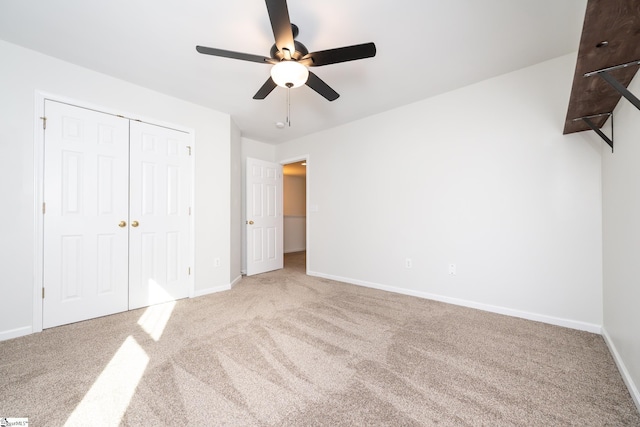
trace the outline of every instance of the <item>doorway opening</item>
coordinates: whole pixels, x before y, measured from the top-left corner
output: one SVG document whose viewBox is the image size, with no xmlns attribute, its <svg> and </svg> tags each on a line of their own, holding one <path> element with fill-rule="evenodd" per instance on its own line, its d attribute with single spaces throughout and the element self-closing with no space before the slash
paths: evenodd
<svg viewBox="0 0 640 427">
<path fill-rule="evenodd" d="M 306 265 L 308 265 L 307 250 L 307 226 L 308 222 L 307 213 L 307 188 L 308 158 L 292 160 L 283 162 L 283 210 L 284 234 L 283 241 L 285 268 L 292 267 L 291 263 L 295 263 L 298 267 L 301 262 L 304 262 L 306 274 Z"/>
</svg>

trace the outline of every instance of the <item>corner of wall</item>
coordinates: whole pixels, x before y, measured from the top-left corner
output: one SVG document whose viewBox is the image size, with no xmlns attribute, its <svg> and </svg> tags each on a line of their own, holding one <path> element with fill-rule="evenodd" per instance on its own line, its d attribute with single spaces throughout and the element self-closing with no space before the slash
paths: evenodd
<svg viewBox="0 0 640 427">
<path fill-rule="evenodd" d="M 614 342 L 608 333 L 605 327 L 602 327 L 602 335 L 609 350 L 623 379 L 638 410 L 640 413 L 640 392 L 633 379 L 623 359 L 617 349 Z"/>
</svg>

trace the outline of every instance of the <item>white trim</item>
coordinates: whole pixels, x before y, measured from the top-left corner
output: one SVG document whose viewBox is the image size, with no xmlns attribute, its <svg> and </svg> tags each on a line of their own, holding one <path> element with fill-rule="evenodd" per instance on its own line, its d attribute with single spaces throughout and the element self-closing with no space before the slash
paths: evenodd
<svg viewBox="0 0 640 427">
<path fill-rule="evenodd" d="M 241 281 L 243 277 L 242 274 L 240 274 L 232 281 L 230 285 L 230 289 L 231 289 Z"/>
<path fill-rule="evenodd" d="M 137 120 L 153 125 L 168 128 L 188 134 L 190 140 L 189 144 L 192 148 L 191 165 L 191 176 L 192 180 L 191 193 L 190 242 L 189 255 L 192 274 L 188 277 L 188 294 L 190 298 L 197 296 L 195 289 L 195 156 L 195 133 L 194 129 L 125 112 L 58 95 L 35 90 L 34 146 L 34 232 L 33 322 L 29 333 L 41 332 L 43 324 L 42 301 L 41 294 L 43 286 L 43 252 L 44 220 L 42 212 L 42 205 L 44 198 L 43 188 L 44 166 L 44 131 L 42 124 L 41 117 L 45 116 L 44 106 L 46 100 L 62 103 L 107 114 L 123 116 L 130 120 Z M 8 331 L 1 334 L 12 332 Z"/>
<path fill-rule="evenodd" d="M 606 330 L 604 326 L 602 328 L 602 335 L 616 364 L 626 386 L 639 412 L 640 412 L 640 392 L 624 363 L 622 358 L 616 348 L 612 339 Z"/>
<path fill-rule="evenodd" d="M 302 156 L 298 156 L 291 158 L 281 160 L 277 163 L 283 165 L 300 162 L 303 161 L 308 161 L 308 155 L 300 155 Z"/>
<path fill-rule="evenodd" d="M 44 131 L 41 117 L 45 116 L 44 111 L 45 95 L 41 92 L 35 91 L 34 104 L 35 117 L 34 122 L 34 251 L 33 296 L 33 307 L 31 333 L 41 332 L 43 324 L 42 311 L 43 302 L 41 297 L 43 285 L 43 249 L 44 221 L 42 210 L 43 203 L 44 157 Z"/>
<path fill-rule="evenodd" d="M 218 286 L 195 291 L 195 297 L 199 297 L 216 293 L 231 290 L 231 284 L 227 284 L 227 285 Z"/>
<path fill-rule="evenodd" d="M 600 334 L 602 329 L 601 325 L 594 324 L 551 316 L 528 312 L 466 300 L 439 295 L 425 292 L 417 291 L 365 281 L 324 274 L 316 272 L 308 271 L 308 275 L 337 281 L 380 290 L 422 298 L 480 310 L 549 324 Z"/>
<path fill-rule="evenodd" d="M 30 326 L 26 326 L 28 327 L 23 327 L 5 331 L 0 332 L 0 341 L 3 341 L 24 336 L 31 334 L 34 332 Z"/>
<path fill-rule="evenodd" d="M 172 129 L 193 135 L 195 131 L 191 128 L 174 123 L 159 120 L 146 116 L 141 116 L 137 114 L 88 102 L 55 94 L 36 90 L 36 95 L 38 95 L 44 100 L 49 100 L 62 103 L 111 115 L 122 116 L 127 119 L 131 120 L 144 122 L 153 125 Z"/>
<path fill-rule="evenodd" d="M 196 165 L 195 161 L 197 149 L 195 143 L 196 139 L 195 134 L 195 130 L 191 130 L 190 134 L 191 140 L 191 183 L 190 204 L 191 213 L 189 223 L 189 234 L 190 238 L 189 257 L 189 262 L 191 270 L 191 273 L 188 280 L 189 292 L 189 298 L 193 298 L 195 295 L 195 280 L 196 276 L 195 257 L 195 231 L 196 201 L 195 195 L 196 179 L 195 170 L 196 172 Z"/>
</svg>

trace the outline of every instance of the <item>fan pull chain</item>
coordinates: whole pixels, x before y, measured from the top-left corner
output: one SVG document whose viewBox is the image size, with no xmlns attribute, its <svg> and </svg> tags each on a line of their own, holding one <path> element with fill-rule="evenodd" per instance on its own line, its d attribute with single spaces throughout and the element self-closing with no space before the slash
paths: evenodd
<svg viewBox="0 0 640 427">
<path fill-rule="evenodd" d="M 291 110 L 290 95 L 291 87 L 294 86 L 290 83 L 287 83 L 287 120 L 286 118 L 289 127 L 291 127 Z"/>
</svg>

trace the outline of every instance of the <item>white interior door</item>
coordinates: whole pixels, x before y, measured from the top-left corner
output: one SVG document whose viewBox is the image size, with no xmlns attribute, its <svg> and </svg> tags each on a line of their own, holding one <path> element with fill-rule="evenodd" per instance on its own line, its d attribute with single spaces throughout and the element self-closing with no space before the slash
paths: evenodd
<svg viewBox="0 0 640 427">
<path fill-rule="evenodd" d="M 43 327 L 47 328 L 127 310 L 128 212 L 128 185 L 129 121 L 122 118 L 48 100 L 45 103 L 46 126 L 44 148 L 44 197 L 43 280 L 45 293 L 43 303 Z"/>
<path fill-rule="evenodd" d="M 191 179 L 190 136 L 186 133 L 146 123 L 131 121 L 130 182 L 130 218 L 131 222 L 130 243 L 129 309 L 141 307 L 187 297 L 189 293 L 190 231 Z"/>
<path fill-rule="evenodd" d="M 283 178 L 281 165 L 251 158 L 246 159 L 246 203 L 247 275 L 252 275 L 283 268 Z"/>
</svg>

